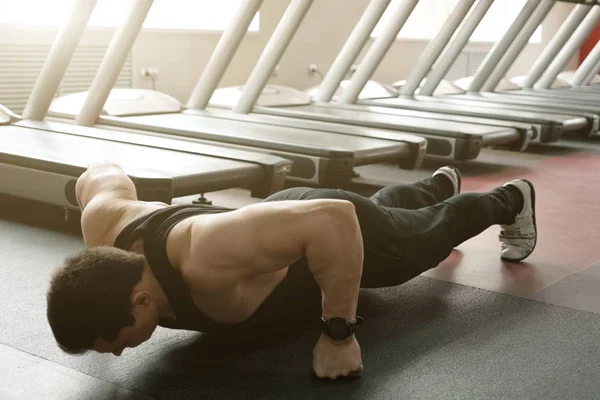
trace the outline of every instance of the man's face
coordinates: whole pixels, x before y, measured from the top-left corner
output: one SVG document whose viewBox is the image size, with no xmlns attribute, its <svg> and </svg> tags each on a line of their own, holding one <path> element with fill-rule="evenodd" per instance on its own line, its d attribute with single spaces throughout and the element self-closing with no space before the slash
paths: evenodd
<svg viewBox="0 0 600 400">
<path fill-rule="evenodd" d="M 112 353 L 119 357 L 125 348 L 133 348 L 148 340 L 152 335 L 158 324 L 158 316 L 155 309 L 151 307 L 138 306 L 133 308 L 133 315 L 135 319 L 134 325 L 127 326 L 121 329 L 117 337 L 114 341 L 107 341 L 101 338 L 97 339 L 94 344 L 93 350 L 102 353 Z"/>
</svg>

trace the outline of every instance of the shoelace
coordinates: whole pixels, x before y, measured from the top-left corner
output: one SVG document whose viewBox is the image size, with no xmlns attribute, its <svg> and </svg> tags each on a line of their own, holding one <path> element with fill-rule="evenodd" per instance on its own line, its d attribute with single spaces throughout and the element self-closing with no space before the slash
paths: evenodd
<svg viewBox="0 0 600 400">
<path fill-rule="evenodd" d="M 532 241 L 533 241 L 535 237 L 534 235 L 520 236 L 505 236 L 499 235 L 499 241 L 507 245 L 511 246 L 528 245 L 526 246 L 532 245 Z"/>
<path fill-rule="evenodd" d="M 535 238 L 535 231 L 527 233 L 522 233 L 520 227 L 516 227 L 513 225 L 510 226 L 511 229 L 501 230 L 499 235 L 500 241 L 504 242 L 508 244 L 514 244 L 518 243 L 523 244 L 527 244 L 531 240 Z"/>
</svg>

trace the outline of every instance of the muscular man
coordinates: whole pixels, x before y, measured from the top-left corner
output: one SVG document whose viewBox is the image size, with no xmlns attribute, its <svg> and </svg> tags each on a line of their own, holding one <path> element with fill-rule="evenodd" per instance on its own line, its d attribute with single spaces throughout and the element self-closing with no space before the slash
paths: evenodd
<svg viewBox="0 0 600 400">
<path fill-rule="evenodd" d="M 460 174 L 454 167 L 441 167 L 432 177 L 409 186 L 392 185 L 367 198 L 343 190 L 298 188 L 282 191 L 260 203 L 235 210 L 220 207 L 150 203 L 138 201 L 133 183 L 117 165 L 92 165 L 78 180 L 76 189 L 82 212 L 82 230 L 87 250 L 69 258 L 54 274 L 48 294 L 48 319 L 58 344 L 66 352 L 79 353 L 89 350 L 120 355 L 125 348 L 135 347 L 149 339 L 157 326 L 221 333 L 273 332 L 289 323 L 311 320 L 320 324 L 322 331 L 313 353 L 313 369 L 318 377 L 337 378 L 362 371 L 360 347 L 354 335 L 354 325 L 363 321 L 356 315 L 359 289 L 398 285 L 437 265 L 449 255 L 453 248 L 494 224 L 501 224 L 501 258 L 517 262 L 530 255 L 536 244 L 534 187 L 527 180 L 517 180 L 488 192 L 460 194 Z"/>
</svg>

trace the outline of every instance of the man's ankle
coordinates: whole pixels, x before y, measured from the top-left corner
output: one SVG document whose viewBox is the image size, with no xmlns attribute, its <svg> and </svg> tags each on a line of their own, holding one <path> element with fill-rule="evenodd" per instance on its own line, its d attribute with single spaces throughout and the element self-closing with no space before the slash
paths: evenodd
<svg viewBox="0 0 600 400">
<path fill-rule="evenodd" d="M 506 189 L 509 194 L 512 203 L 514 208 L 514 216 L 515 216 L 520 213 L 523 209 L 524 205 L 524 200 L 522 192 L 514 186 L 510 185 L 504 186 L 505 190 Z"/>
</svg>

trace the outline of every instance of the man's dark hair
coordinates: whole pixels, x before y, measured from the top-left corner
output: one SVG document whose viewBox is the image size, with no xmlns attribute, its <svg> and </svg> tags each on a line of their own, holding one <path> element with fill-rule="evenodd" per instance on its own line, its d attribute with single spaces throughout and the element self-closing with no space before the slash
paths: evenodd
<svg viewBox="0 0 600 400">
<path fill-rule="evenodd" d="M 56 340 L 60 347 L 66 352 L 73 354 L 83 353 L 92 348 L 95 341 L 100 338 L 109 341 L 115 340 L 123 327 L 135 324 L 130 302 L 133 288 L 141 279 L 144 266 L 144 256 L 111 247 L 94 247 L 67 258 L 65 262 L 53 275 L 47 297 L 47 317 Z"/>
</svg>

